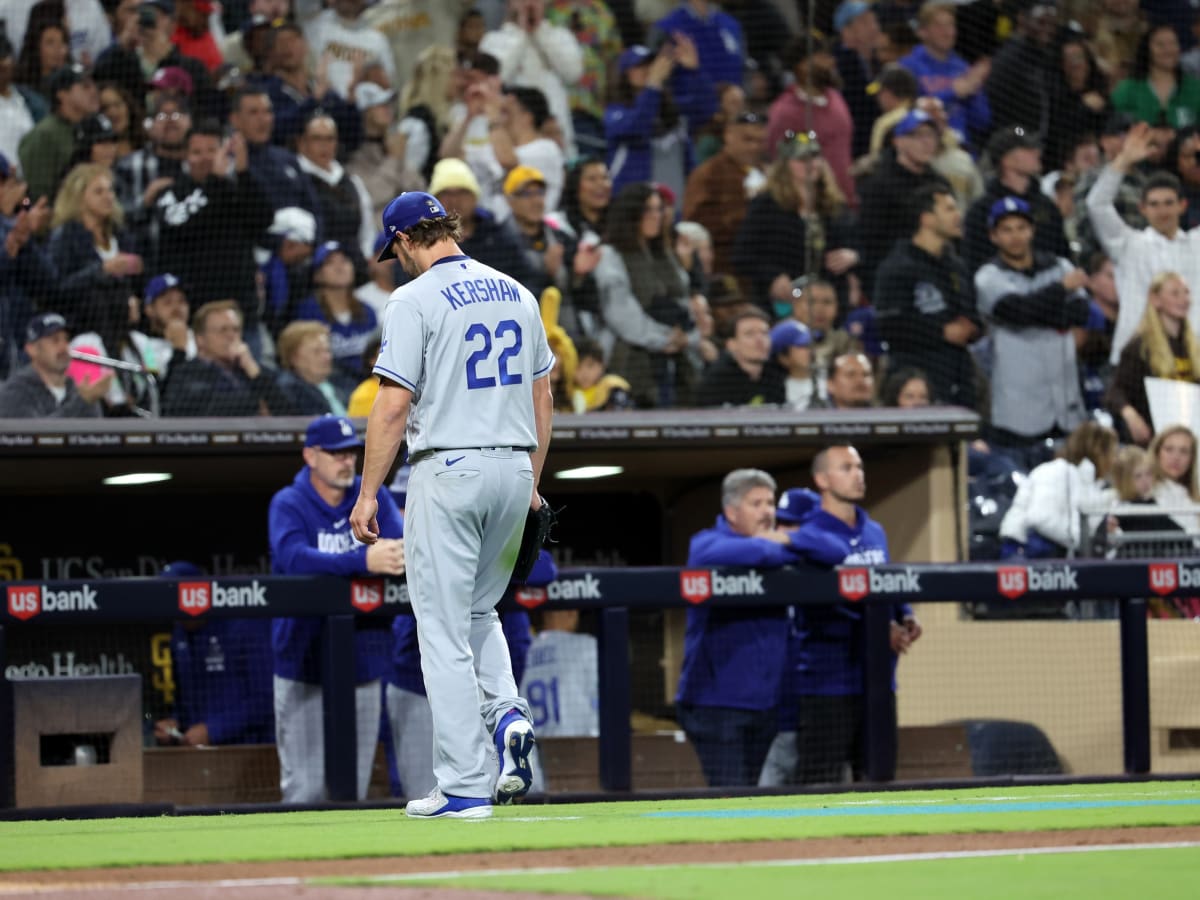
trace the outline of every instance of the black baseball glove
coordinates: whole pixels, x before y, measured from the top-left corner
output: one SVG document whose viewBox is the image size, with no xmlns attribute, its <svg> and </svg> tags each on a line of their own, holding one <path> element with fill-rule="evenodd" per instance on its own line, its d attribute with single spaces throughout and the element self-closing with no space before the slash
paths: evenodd
<svg viewBox="0 0 1200 900">
<path fill-rule="evenodd" d="M 543 498 L 541 504 L 536 511 L 531 508 L 527 513 L 520 546 L 511 579 L 517 582 L 524 582 L 529 576 L 538 558 L 540 550 L 548 543 L 552 542 L 551 531 L 557 523 L 558 515 Z"/>
</svg>

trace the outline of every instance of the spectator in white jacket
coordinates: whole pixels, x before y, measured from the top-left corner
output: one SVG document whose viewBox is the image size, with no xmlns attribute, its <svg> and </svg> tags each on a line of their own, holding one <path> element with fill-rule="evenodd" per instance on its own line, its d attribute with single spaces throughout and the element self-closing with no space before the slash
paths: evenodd
<svg viewBox="0 0 1200 900">
<path fill-rule="evenodd" d="M 1192 536 L 1200 533 L 1200 490 L 1197 486 L 1196 463 L 1196 435 L 1187 427 L 1179 423 L 1158 432 L 1150 443 L 1149 451 L 1153 460 L 1155 477 L 1153 496 L 1159 506 L 1172 509 L 1171 518 Z M 1196 506 L 1198 514 L 1188 514 L 1185 509 Z"/>
<path fill-rule="evenodd" d="M 366 0 L 334 0 L 330 7 L 322 11 L 304 25 L 304 33 L 314 59 L 327 55 L 327 76 L 331 87 L 345 100 L 354 102 L 354 88 L 362 79 L 365 69 L 372 63 L 380 64 L 386 73 L 388 83 L 393 84 L 397 75 L 391 47 L 383 33 L 364 22 L 363 13 L 367 5 Z"/>
<path fill-rule="evenodd" d="M 1090 219 L 1106 254 L 1114 261 L 1116 283 L 1121 301 L 1109 362 L 1116 364 L 1125 345 L 1133 336 L 1144 312 L 1151 283 L 1157 272 L 1168 271 L 1180 272 L 1193 294 L 1200 292 L 1200 228 L 1184 231 L 1178 224 L 1187 204 L 1180 182 L 1172 175 L 1163 172 L 1151 176 L 1143 186 L 1139 210 L 1149 224 L 1143 229 L 1135 229 L 1124 222 L 1114 205 L 1122 181 L 1131 168 L 1149 157 L 1153 150 L 1152 130 L 1143 122 L 1131 129 L 1119 154 L 1106 166 L 1088 194 L 1086 203 Z M 1199 303 L 1191 309 L 1190 320 L 1193 330 L 1200 333 L 1200 307 Z"/>
<path fill-rule="evenodd" d="M 1021 555 L 1031 558 L 1065 556 L 1068 549 L 1079 546 L 1082 532 L 1081 512 L 1102 509 L 1113 505 L 1114 493 L 1103 483 L 1115 460 L 1118 438 L 1114 430 L 1089 420 L 1071 431 L 1058 458 L 1036 467 L 1021 484 L 1001 524 L 1000 534 L 1007 544 L 1010 555 Z"/>
<path fill-rule="evenodd" d="M 550 24 L 544 17 L 544 0 L 509 0 L 508 20 L 500 29 L 486 33 L 479 44 L 479 51 L 491 55 L 499 61 L 501 78 L 505 85 L 536 88 L 543 93 L 563 137 L 563 149 L 568 159 L 575 157 L 573 129 L 567 88 L 577 82 L 583 73 L 583 51 L 570 29 Z"/>
</svg>

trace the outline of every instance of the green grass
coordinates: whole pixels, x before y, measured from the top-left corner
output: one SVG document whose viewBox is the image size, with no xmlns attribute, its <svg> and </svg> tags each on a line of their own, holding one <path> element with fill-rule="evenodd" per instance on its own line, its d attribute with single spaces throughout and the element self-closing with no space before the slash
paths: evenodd
<svg viewBox="0 0 1200 900">
<path fill-rule="evenodd" d="M 601 895 L 623 897 L 652 897 L 661 900 L 726 900 L 730 897 L 881 898 L 888 900 L 1013 900 L 1059 900 L 1076 897 L 1091 900 L 1127 900 L 1138 896 L 1164 900 L 1190 900 L 1197 895 L 1196 874 L 1200 869 L 1200 850 L 1190 848 L 927 860 L 891 861 L 883 863 L 786 866 L 744 863 L 737 866 L 587 869 L 567 874 L 530 874 L 405 881 L 404 886 L 452 885 L 456 888 Z M 379 884 L 383 881 L 357 880 L 357 884 Z"/>
<path fill-rule="evenodd" d="M 801 838 L 821 836 L 855 836 L 1200 824 L 1200 805 L 1111 807 L 1096 809 L 914 815 L 867 814 L 808 817 L 716 818 L 647 818 L 647 813 L 706 810 L 796 810 L 871 809 L 897 805 L 995 802 L 999 797 L 1047 802 L 1063 798 L 1124 801 L 1200 799 L 1200 781 L 988 789 L 574 805 L 530 805 L 498 809 L 493 819 L 480 822 L 408 820 L 399 809 L 242 815 L 0 823 L 0 871 L 183 863 L 322 859 L 599 846 Z"/>
</svg>

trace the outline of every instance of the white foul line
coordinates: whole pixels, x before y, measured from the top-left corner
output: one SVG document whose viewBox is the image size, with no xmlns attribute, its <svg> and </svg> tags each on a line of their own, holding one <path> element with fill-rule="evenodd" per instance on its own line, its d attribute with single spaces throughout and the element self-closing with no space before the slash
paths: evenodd
<svg viewBox="0 0 1200 900">
<path fill-rule="evenodd" d="M 401 882 L 513 875 L 550 875 L 586 872 L 612 868 L 620 868 L 641 871 L 651 871 L 686 867 L 711 869 L 752 866 L 777 867 L 887 863 L 1055 854 L 1200 848 L 1200 841 L 1129 844 L 1085 845 L 954 851 L 938 851 L 892 854 L 763 860 L 751 860 L 701 863 L 670 863 L 629 866 L 603 866 L 518 868 L 477 870 L 456 870 L 376 876 L 371 881 Z"/>
<path fill-rule="evenodd" d="M 391 883 L 451 880 L 481 877 L 577 874 L 605 869 L 622 868 L 641 872 L 685 867 L 711 869 L 752 866 L 771 867 L 801 867 L 829 865 L 884 864 L 888 863 L 1126 851 L 1188 849 L 1200 848 L 1200 841 L 1124 844 L 1075 845 L 955 851 L 935 851 L 891 854 L 697 863 L 672 863 L 625 866 L 538 867 L 524 868 L 453 870 L 371 876 L 344 876 L 357 882 Z M 38 893 L 68 889 L 79 891 L 110 891 L 114 890 L 159 891 L 203 887 L 230 889 L 272 886 L 301 886 L 313 884 L 333 884 L 345 879 L 334 876 L 324 876 L 317 878 L 284 877 L 207 880 L 185 880 L 99 884 L 45 883 L 0 885 L 0 895 L 18 892 Z"/>
</svg>

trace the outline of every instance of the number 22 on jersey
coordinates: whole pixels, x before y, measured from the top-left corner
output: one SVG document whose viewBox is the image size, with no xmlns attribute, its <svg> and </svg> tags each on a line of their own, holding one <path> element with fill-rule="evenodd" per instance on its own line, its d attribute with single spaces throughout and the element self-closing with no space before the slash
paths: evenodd
<svg viewBox="0 0 1200 900">
<path fill-rule="evenodd" d="M 465 341 L 476 348 L 466 360 L 467 389 L 482 389 L 523 383 L 523 378 L 519 372 L 509 372 L 508 363 L 521 352 L 523 338 L 520 326 L 515 320 L 506 319 L 498 322 L 493 332 L 484 323 L 476 323 L 469 326 L 465 333 Z M 491 358 L 494 345 L 499 347 L 499 353 L 494 362 Z"/>
</svg>

